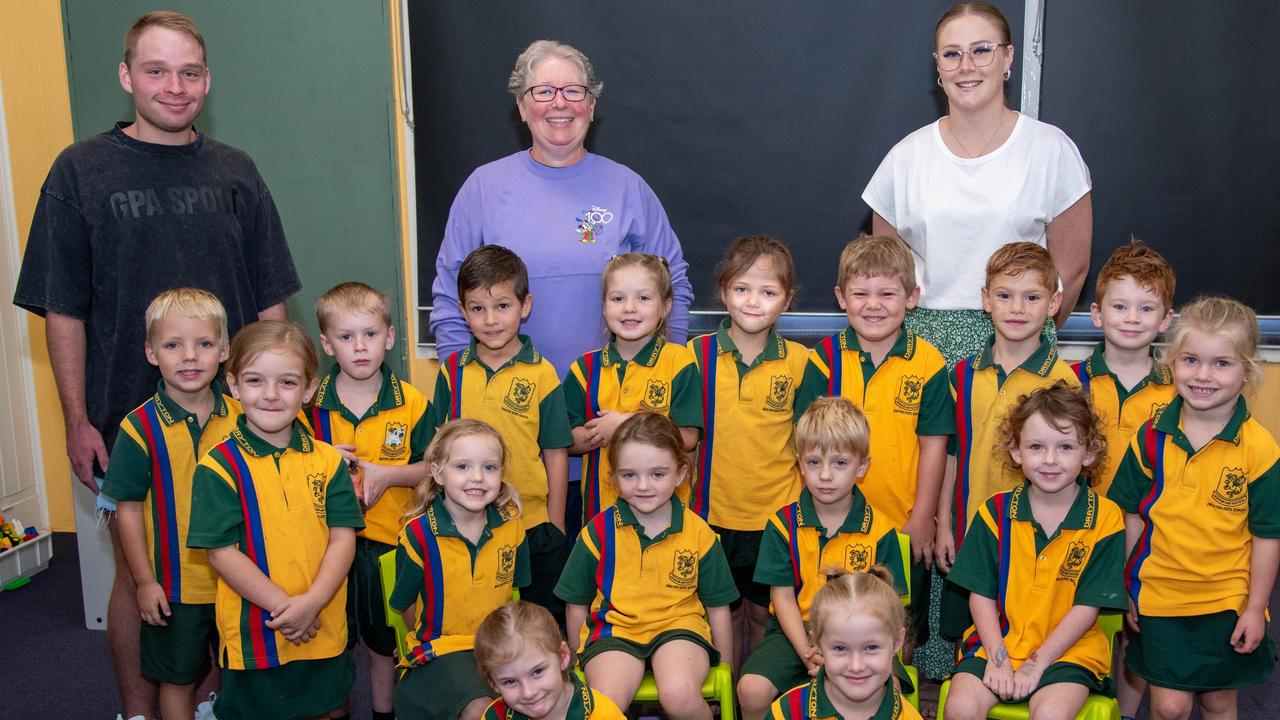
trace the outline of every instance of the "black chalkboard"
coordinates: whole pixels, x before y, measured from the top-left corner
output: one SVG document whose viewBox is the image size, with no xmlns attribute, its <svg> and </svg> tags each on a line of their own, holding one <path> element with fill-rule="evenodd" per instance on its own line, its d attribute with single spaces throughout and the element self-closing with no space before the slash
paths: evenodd
<svg viewBox="0 0 1280 720">
<path fill-rule="evenodd" d="M 787 242 L 797 257 L 800 291 L 794 311 L 838 312 L 831 295 L 834 262 L 843 244 L 869 226 L 869 211 L 860 198 L 863 187 L 891 145 L 944 112 L 932 59 L 934 23 L 950 2 L 769 2 L 765 0 L 625 3 L 588 1 L 455 3 L 418 0 L 408 3 L 414 91 L 419 250 L 419 303 L 429 305 L 435 257 L 453 196 L 472 169 L 530 144 L 504 84 L 518 53 L 535 38 L 557 39 L 577 46 L 591 59 L 605 85 L 587 147 L 637 170 L 661 198 L 690 263 L 699 308 L 716 308 L 711 271 L 729 240 L 744 233 L 770 233 Z M 1095 179 L 1095 272 L 1113 247 L 1135 233 L 1168 254 L 1180 273 L 1180 299 L 1200 290 L 1229 292 L 1269 313 L 1280 312 L 1280 293 L 1266 291 L 1265 276 L 1280 266 L 1280 174 L 1269 171 L 1279 158 L 1278 73 L 1271 64 L 1280 6 L 1226 11 L 1184 0 L 1141 8 L 1097 1 L 1048 3 L 1041 119 L 1061 126 L 1079 145 Z M 1022 2 L 1004 4 L 1016 46 L 1022 42 Z M 1010 106 L 1017 108 L 1023 48 L 1019 48 L 1008 89 Z"/>
</svg>

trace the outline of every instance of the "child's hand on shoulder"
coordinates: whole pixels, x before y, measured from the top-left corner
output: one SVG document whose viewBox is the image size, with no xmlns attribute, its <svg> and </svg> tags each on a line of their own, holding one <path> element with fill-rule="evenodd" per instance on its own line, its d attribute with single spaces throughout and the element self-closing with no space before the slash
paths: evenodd
<svg viewBox="0 0 1280 720">
<path fill-rule="evenodd" d="M 800 656 L 805 665 L 807 674 L 812 677 L 816 676 L 823 663 L 823 659 L 820 649 L 814 646 L 811 646 Z"/>
<path fill-rule="evenodd" d="M 158 581 L 152 581 L 138 585 L 136 595 L 137 602 L 141 617 L 147 624 L 154 626 L 167 626 L 165 618 L 172 615 L 163 588 Z"/>
<path fill-rule="evenodd" d="M 933 565 L 933 556 L 937 527 L 934 518 L 921 514 L 917 515 L 912 513 L 902 528 L 903 533 L 909 536 L 912 556 L 912 562 L 917 563 L 923 561 L 927 568 Z"/>
<path fill-rule="evenodd" d="M 306 593 L 285 598 L 271 613 L 271 619 L 266 622 L 268 628 L 281 632 L 288 640 L 298 646 L 313 639 L 319 628 L 317 617 L 324 604 Z"/>
<path fill-rule="evenodd" d="M 1248 654 L 1257 649 L 1266 631 L 1266 623 L 1263 611 L 1246 609 L 1239 617 L 1231 637 L 1231 643 L 1235 651 L 1239 654 Z"/>
<path fill-rule="evenodd" d="M 938 522 L 934 537 L 933 552 L 935 561 L 940 572 L 948 573 L 956 557 L 956 551 L 955 542 L 950 524 Z"/>
<path fill-rule="evenodd" d="M 607 410 L 602 410 L 599 416 L 587 422 L 584 426 L 587 430 L 589 439 L 598 446 L 607 445 L 611 440 L 612 436 L 618 427 L 634 413 L 625 413 Z"/>
</svg>

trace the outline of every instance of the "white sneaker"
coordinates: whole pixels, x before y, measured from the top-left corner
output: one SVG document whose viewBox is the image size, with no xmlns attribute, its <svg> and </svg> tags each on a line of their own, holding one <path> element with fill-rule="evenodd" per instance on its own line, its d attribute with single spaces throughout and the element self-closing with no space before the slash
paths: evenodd
<svg viewBox="0 0 1280 720">
<path fill-rule="evenodd" d="M 213 710 L 213 704 L 217 697 L 216 693 L 211 692 L 207 700 L 198 704 L 195 710 L 194 716 L 194 720 L 217 720 Z"/>
</svg>

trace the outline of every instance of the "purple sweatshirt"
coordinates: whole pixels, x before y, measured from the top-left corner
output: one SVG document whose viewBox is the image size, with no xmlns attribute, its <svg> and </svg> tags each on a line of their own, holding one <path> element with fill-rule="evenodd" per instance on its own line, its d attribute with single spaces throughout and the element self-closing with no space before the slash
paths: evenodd
<svg viewBox="0 0 1280 720">
<path fill-rule="evenodd" d="M 559 372 L 564 373 L 576 358 L 607 343 L 607 332 L 603 324 L 600 279 L 605 265 L 613 255 L 635 251 L 666 257 L 673 281 L 674 305 L 667 324 L 669 340 L 683 345 L 686 340 L 689 308 L 694 297 L 681 246 L 656 195 L 637 173 L 607 158 L 589 153 L 571 167 L 553 168 L 538 163 L 524 150 L 477 168 L 463 184 L 451 208 L 436 266 L 430 327 L 435 336 L 440 359 L 468 345 L 471 335 L 457 301 L 457 271 L 468 253 L 485 244 L 499 244 L 516 252 L 528 267 L 533 310 L 521 329 Z"/>
</svg>

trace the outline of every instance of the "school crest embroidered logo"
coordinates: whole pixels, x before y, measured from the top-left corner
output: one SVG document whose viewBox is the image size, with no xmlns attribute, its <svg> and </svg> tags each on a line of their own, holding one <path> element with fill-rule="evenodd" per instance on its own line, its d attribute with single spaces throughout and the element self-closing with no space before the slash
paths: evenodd
<svg viewBox="0 0 1280 720">
<path fill-rule="evenodd" d="M 1154 402 L 1153 401 L 1149 415 L 1151 417 L 1156 417 L 1167 407 L 1168 403 Z"/>
<path fill-rule="evenodd" d="M 528 413 L 530 409 L 536 386 L 535 382 L 523 377 L 516 377 L 512 381 L 507 393 L 503 400 L 504 407 L 509 411 L 522 416 Z"/>
<path fill-rule="evenodd" d="M 503 545 L 498 550 L 498 570 L 495 577 L 495 587 L 500 587 L 505 585 L 509 585 L 513 582 L 515 569 L 517 549 L 510 545 Z"/>
<path fill-rule="evenodd" d="M 313 507 L 316 514 L 321 520 L 327 520 L 326 491 L 327 474 L 323 473 L 316 473 L 307 475 L 307 485 L 311 492 L 313 503 Z"/>
<path fill-rule="evenodd" d="M 1212 492 L 1212 499 L 1223 509 L 1235 511 L 1243 509 L 1248 500 L 1247 487 L 1248 480 L 1242 468 L 1227 467 L 1223 468 L 1218 485 Z"/>
<path fill-rule="evenodd" d="M 1069 545 L 1059 569 L 1058 580 L 1076 583 L 1082 570 L 1089 551 L 1088 545 L 1081 541 L 1073 541 Z"/>
<path fill-rule="evenodd" d="M 395 460 L 407 454 L 408 448 L 406 441 L 408 430 L 407 424 L 398 422 L 388 422 L 381 450 L 382 460 Z"/>
<path fill-rule="evenodd" d="M 769 393 L 765 401 L 765 407 L 766 411 L 783 412 L 791 412 L 791 402 L 793 378 L 785 375 L 771 376 L 770 382 Z"/>
<path fill-rule="evenodd" d="M 895 411 L 913 415 L 918 415 L 924 380 L 923 376 L 911 375 L 905 375 L 900 380 L 897 394 L 894 400 Z"/>
<path fill-rule="evenodd" d="M 683 589 L 696 588 L 697 578 L 697 554 L 691 549 L 681 549 L 676 551 L 673 561 L 673 567 L 669 577 L 673 587 Z"/>
<path fill-rule="evenodd" d="M 669 388 L 668 383 L 655 379 L 650 379 L 647 383 L 644 398 L 642 405 L 643 409 L 658 412 L 664 412 L 667 408 L 669 401 Z"/>
<path fill-rule="evenodd" d="M 872 548 L 864 544 L 846 545 L 846 567 L 851 572 L 867 572 L 871 567 Z"/>
</svg>

